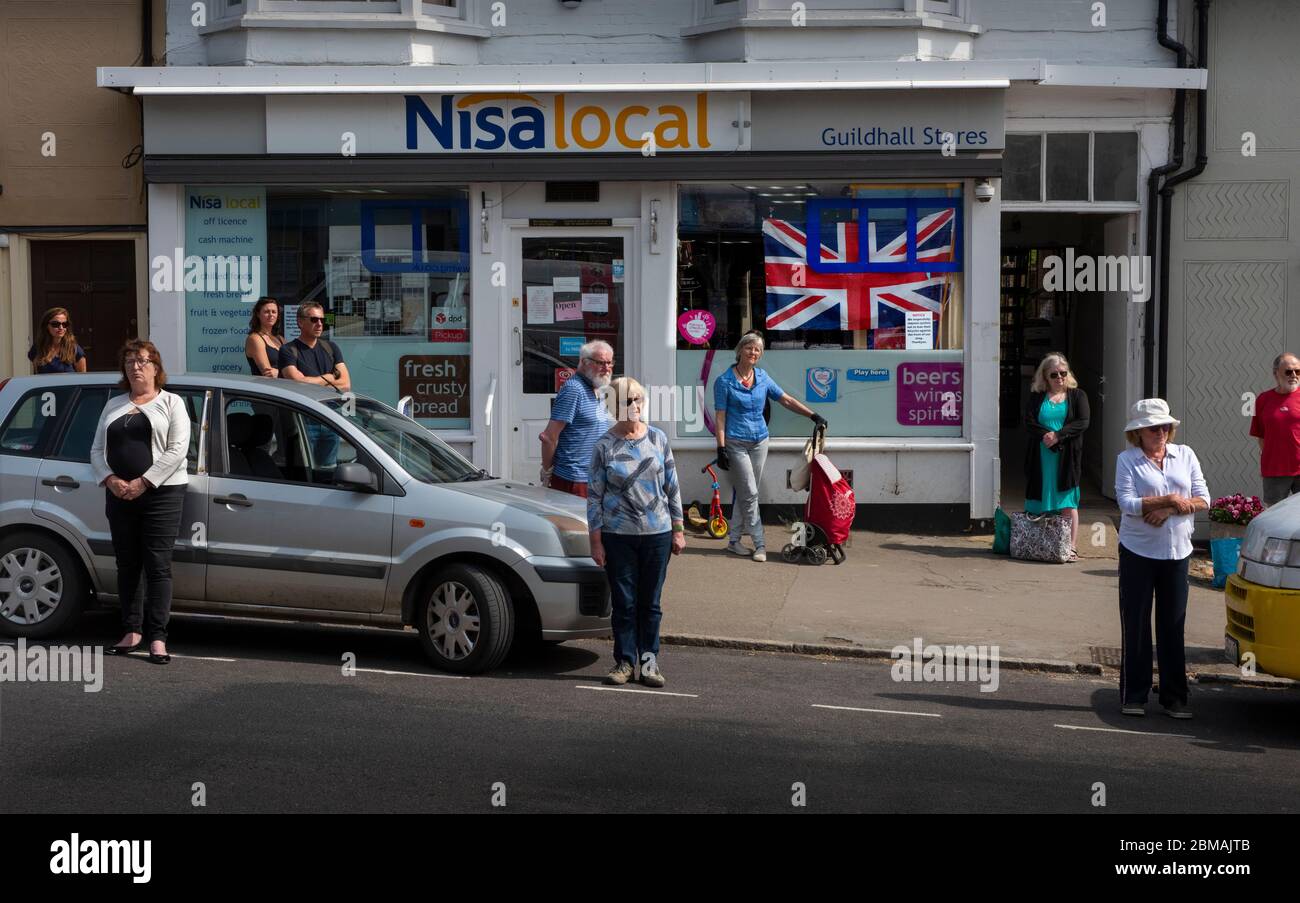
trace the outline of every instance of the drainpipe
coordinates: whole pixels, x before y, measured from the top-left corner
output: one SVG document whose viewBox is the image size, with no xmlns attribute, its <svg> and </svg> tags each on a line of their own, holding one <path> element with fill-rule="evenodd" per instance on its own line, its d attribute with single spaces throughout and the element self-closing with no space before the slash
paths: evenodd
<svg viewBox="0 0 1300 903">
<path fill-rule="evenodd" d="M 152 49 L 153 39 L 153 0 L 142 0 L 142 43 L 141 66 L 148 67 L 153 65 Z"/>
<path fill-rule="evenodd" d="M 1173 128 L 1173 149 L 1169 162 L 1151 170 L 1147 184 L 1146 254 L 1158 256 L 1156 251 L 1160 222 L 1158 200 L 1160 181 L 1164 176 L 1181 168 L 1183 163 L 1186 101 L 1184 89 L 1176 89 Z M 1154 397 L 1155 371 L 1156 332 L 1152 310 L 1148 306 L 1144 324 L 1144 374 L 1143 397 Z M 1156 34 L 1159 44 L 1177 53 L 1177 68 L 1186 68 L 1188 53 L 1185 45 L 1167 36 L 1169 0 L 1159 0 Z M 1157 276 L 1162 284 L 1163 277 Z"/>
<path fill-rule="evenodd" d="M 1165 181 L 1160 192 L 1162 217 L 1165 227 L 1161 236 L 1159 294 L 1159 352 L 1158 395 L 1165 398 L 1168 373 L 1168 335 L 1169 301 L 1168 275 L 1170 267 L 1170 232 L 1169 222 L 1174 187 L 1199 175 L 1207 167 L 1207 125 L 1208 89 L 1198 91 L 1197 100 L 1196 156 L 1194 165 L 1188 170 L 1175 174 Z M 1211 0 L 1196 0 L 1197 22 L 1197 63 L 1199 68 L 1208 70 L 1208 14 Z"/>
</svg>

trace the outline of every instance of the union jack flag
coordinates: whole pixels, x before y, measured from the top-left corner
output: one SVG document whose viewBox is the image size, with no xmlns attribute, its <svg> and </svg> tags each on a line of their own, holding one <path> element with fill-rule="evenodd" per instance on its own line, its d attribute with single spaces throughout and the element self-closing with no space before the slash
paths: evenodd
<svg viewBox="0 0 1300 903">
<path fill-rule="evenodd" d="M 807 234 L 800 226 L 787 221 L 768 218 L 763 223 L 767 304 L 766 328 L 772 330 L 817 329 L 840 330 L 892 330 L 881 335 L 900 334 L 908 311 L 924 311 L 932 315 L 937 331 L 949 272 L 856 272 L 818 273 L 807 265 Z M 953 261 L 956 208 L 946 208 L 919 218 L 916 230 L 916 260 L 920 263 Z M 901 219 L 868 221 L 868 261 L 886 263 L 907 263 L 908 256 L 906 223 Z M 819 259 L 826 263 L 856 263 L 859 258 L 858 222 L 840 222 L 831 233 L 824 229 Z"/>
</svg>

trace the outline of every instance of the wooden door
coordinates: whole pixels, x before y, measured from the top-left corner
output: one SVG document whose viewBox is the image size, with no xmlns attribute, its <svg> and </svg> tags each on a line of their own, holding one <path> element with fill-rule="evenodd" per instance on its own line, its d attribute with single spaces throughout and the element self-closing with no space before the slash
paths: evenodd
<svg viewBox="0 0 1300 903">
<path fill-rule="evenodd" d="M 104 240 L 100 241 L 32 241 L 31 246 L 33 336 L 37 331 L 44 312 L 51 307 L 62 307 L 68 310 L 77 340 L 86 352 L 88 370 L 117 370 L 117 353 L 125 341 L 138 335 L 135 271 L 135 245 L 133 241 Z"/>
</svg>

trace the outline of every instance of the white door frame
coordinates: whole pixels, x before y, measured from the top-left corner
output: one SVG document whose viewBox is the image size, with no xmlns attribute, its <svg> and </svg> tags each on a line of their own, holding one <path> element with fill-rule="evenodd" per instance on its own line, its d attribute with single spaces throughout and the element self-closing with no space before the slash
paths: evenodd
<svg viewBox="0 0 1300 903">
<path fill-rule="evenodd" d="M 496 399 L 500 420 L 495 413 L 497 454 L 497 475 L 509 478 L 513 476 L 518 448 L 541 451 L 536 434 L 541 429 L 531 430 L 523 424 L 537 420 L 536 412 L 529 412 L 520 390 L 519 338 L 514 331 L 515 327 L 522 328 L 526 303 L 522 291 L 522 240 L 526 237 L 569 237 L 602 236 L 621 237 L 624 241 L 624 309 L 622 315 L 622 372 L 635 374 L 640 363 L 639 335 L 642 323 L 642 311 L 640 294 L 640 220 L 636 218 L 613 218 L 610 226 L 574 227 L 531 227 L 526 219 L 503 219 L 508 278 L 507 295 L 510 300 L 501 319 L 498 333 L 499 361 L 496 372 L 505 376 L 499 380 Z M 536 474 L 522 470 L 521 475 L 530 482 L 537 482 Z"/>
</svg>

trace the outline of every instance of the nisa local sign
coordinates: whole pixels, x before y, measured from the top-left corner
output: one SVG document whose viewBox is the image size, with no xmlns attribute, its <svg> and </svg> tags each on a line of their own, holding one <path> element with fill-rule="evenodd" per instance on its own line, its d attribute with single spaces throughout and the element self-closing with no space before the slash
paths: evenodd
<svg viewBox="0 0 1300 903">
<path fill-rule="evenodd" d="M 245 196 L 210 194 L 190 194 L 189 199 L 189 208 L 193 210 L 257 210 L 262 208 L 263 198 L 259 195 Z"/>
<path fill-rule="evenodd" d="M 437 153 L 490 152 L 613 152 L 704 151 L 712 149 L 715 136 L 724 128 L 733 133 L 734 111 L 713 113 L 707 93 L 665 96 L 564 94 L 482 93 L 458 95 L 405 95 L 405 151 Z M 734 133 L 728 149 L 734 149 Z"/>
</svg>

